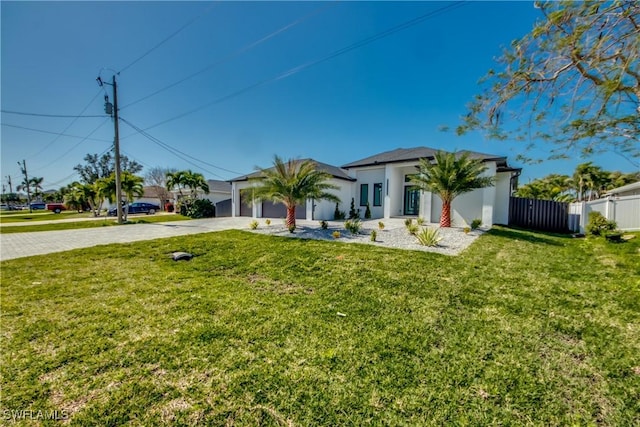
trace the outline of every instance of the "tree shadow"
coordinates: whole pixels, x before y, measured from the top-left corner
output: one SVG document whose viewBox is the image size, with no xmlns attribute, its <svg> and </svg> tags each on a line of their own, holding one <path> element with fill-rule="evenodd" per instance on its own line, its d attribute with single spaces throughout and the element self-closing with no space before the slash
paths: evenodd
<svg viewBox="0 0 640 427">
<path fill-rule="evenodd" d="M 555 246 L 563 246 L 563 243 L 556 239 L 570 239 L 572 238 L 571 234 L 563 234 L 546 232 L 510 227 L 502 226 L 498 228 L 495 227 L 486 232 L 491 235 L 517 240 L 527 241 L 528 242 L 545 244 Z"/>
</svg>

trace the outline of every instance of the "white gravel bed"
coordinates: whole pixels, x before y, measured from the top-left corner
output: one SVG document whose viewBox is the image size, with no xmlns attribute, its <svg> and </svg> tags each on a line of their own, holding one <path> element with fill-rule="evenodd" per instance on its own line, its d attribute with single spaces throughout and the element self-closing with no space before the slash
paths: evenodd
<svg viewBox="0 0 640 427">
<path fill-rule="evenodd" d="M 440 228 L 438 224 L 425 224 L 424 227 L 437 228 L 442 239 L 436 247 L 421 246 L 415 236 L 410 235 L 406 229 L 403 218 L 394 218 L 384 220 L 372 220 L 362 221 L 363 226 L 359 234 L 354 235 L 344 229 L 344 221 L 328 221 L 328 228 L 323 230 L 320 225 L 319 221 L 313 221 L 297 220 L 297 230 L 292 234 L 285 228 L 283 219 L 271 219 L 271 224 L 266 226 L 265 219 L 257 219 L 259 225 L 257 229 L 251 231 L 249 224 L 253 219 L 247 219 L 247 230 L 257 233 L 284 237 L 323 240 L 330 240 L 345 243 L 360 243 L 399 249 L 434 252 L 449 255 L 456 255 L 465 249 L 478 237 L 485 231 L 478 229 L 465 234 L 462 227 Z M 370 232 L 376 229 L 377 237 L 375 242 L 370 241 Z M 386 227 L 382 230 L 378 229 L 378 221 L 383 221 Z M 339 231 L 341 235 L 337 240 L 331 235 L 335 231 Z"/>
</svg>

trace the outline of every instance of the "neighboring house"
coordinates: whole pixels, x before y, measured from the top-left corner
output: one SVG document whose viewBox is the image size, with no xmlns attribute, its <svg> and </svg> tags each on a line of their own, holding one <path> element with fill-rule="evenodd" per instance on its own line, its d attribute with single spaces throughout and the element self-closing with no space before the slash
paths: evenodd
<svg viewBox="0 0 640 427">
<path fill-rule="evenodd" d="M 341 199 L 340 210 L 348 213 L 352 197 L 362 218 L 368 202 L 371 210 L 372 218 L 409 217 L 421 217 L 429 222 L 438 223 L 442 206 L 442 202 L 437 195 L 415 189 L 408 178 L 418 172 L 419 158 L 433 159 L 437 150 L 426 147 L 417 147 L 408 149 L 398 149 L 381 153 L 344 165 L 340 168 L 318 162 L 318 168 L 332 174 L 332 182 L 341 188 L 334 193 Z M 520 169 L 509 167 L 505 157 L 467 151 L 471 158 L 481 159 L 487 166 L 486 176 L 495 176 L 496 182 L 495 186 L 476 190 L 456 198 L 452 205 L 452 220 L 455 225 L 469 224 L 473 219 L 480 218 L 485 225 L 508 223 L 509 198 L 516 187 Z M 260 178 L 260 171 L 232 180 L 233 216 L 274 217 L 284 217 L 285 208 L 280 205 L 274 207 L 272 203 L 252 204 L 250 200 L 241 202 L 238 190 L 252 186 L 249 178 Z M 296 212 L 298 217 L 310 220 L 334 219 L 335 203 L 307 201 L 306 206 L 299 207 Z M 276 213 L 273 209 L 280 209 Z"/>
<path fill-rule="evenodd" d="M 608 191 L 603 195 L 606 196 L 622 197 L 629 196 L 640 195 L 640 181 L 633 183 L 620 187 Z"/>
</svg>

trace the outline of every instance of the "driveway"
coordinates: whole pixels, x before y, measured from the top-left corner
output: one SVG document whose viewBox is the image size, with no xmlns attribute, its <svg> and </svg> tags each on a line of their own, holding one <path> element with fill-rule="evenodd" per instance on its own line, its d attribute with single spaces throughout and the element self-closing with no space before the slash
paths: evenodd
<svg viewBox="0 0 640 427">
<path fill-rule="evenodd" d="M 215 218 L 159 223 L 137 224 L 70 230 L 18 233 L 0 234 L 0 261 L 94 246 L 115 243 L 123 243 L 194 234 L 233 229 L 247 229 L 251 218 L 240 217 L 238 218 Z"/>
</svg>

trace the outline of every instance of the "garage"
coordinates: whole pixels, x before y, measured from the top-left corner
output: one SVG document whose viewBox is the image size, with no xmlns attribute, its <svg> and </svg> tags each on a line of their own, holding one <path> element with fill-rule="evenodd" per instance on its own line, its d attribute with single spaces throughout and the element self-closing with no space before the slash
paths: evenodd
<svg viewBox="0 0 640 427">
<path fill-rule="evenodd" d="M 263 202 L 262 205 L 262 217 L 267 218 L 286 218 L 286 208 L 283 203 Z M 303 205 L 296 205 L 296 219 L 306 219 L 306 207 Z"/>
</svg>

